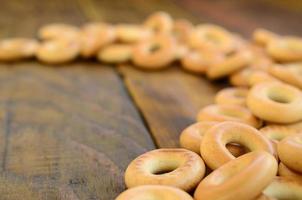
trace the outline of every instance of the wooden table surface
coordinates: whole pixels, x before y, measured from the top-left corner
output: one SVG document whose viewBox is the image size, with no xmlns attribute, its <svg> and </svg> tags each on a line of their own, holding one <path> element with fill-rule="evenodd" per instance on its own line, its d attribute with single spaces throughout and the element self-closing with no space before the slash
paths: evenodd
<svg viewBox="0 0 302 200">
<path fill-rule="evenodd" d="M 212 103 L 214 94 L 225 83 L 211 83 L 204 78 L 183 72 L 176 64 L 167 70 L 156 72 L 148 72 L 140 71 L 130 66 L 108 66 L 92 61 L 79 61 L 61 66 L 47 66 L 35 61 L 0 64 L 0 200 L 49 199 L 83 200 L 90 199 L 111 200 L 124 190 L 123 173 L 129 162 L 140 154 L 157 147 L 178 147 L 178 134 L 187 126 L 193 122 L 198 109 L 205 105 Z M 218 23 L 249 38 L 252 30 L 260 26 L 284 34 L 302 35 L 302 3 L 298 1 L 266 0 L 249 1 L 245 0 L 216 1 L 182 0 L 153 0 L 149 1 L 131 0 L 120 1 L 116 0 L 53 0 L 49 1 L 31 0 L 1 0 L 0 13 L 0 37 L 25 36 L 34 36 L 39 26 L 51 22 L 62 22 L 80 25 L 87 21 L 99 21 L 137 23 L 142 22 L 145 17 L 154 11 L 161 10 L 167 11 L 177 18 L 181 17 L 186 18 L 195 23 L 204 22 Z"/>
</svg>

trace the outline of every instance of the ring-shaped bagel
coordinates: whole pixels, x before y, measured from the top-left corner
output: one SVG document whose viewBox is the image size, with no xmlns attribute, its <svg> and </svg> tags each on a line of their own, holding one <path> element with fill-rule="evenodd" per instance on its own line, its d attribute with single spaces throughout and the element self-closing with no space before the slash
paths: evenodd
<svg viewBox="0 0 302 200">
<path fill-rule="evenodd" d="M 37 50 L 39 45 L 37 41 L 33 39 L 27 38 L 9 38 L 0 41 L 0 61 L 12 61 L 25 58 L 33 57 L 35 54 Z"/>
<path fill-rule="evenodd" d="M 252 111 L 252 113 L 258 117 L 267 121 L 278 123 L 291 123 L 296 122 L 302 119 L 302 92 L 298 89 L 290 85 L 285 84 L 278 82 L 275 81 L 271 82 L 266 82 L 258 84 L 252 87 L 248 94 L 247 101 L 248 108 Z"/>
<path fill-rule="evenodd" d="M 279 142 L 277 147 L 280 160 L 288 167 L 293 170 L 299 173 L 302 173 L 302 133 L 298 133 L 300 134 L 294 134 L 289 136 L 285 138 Z"/>
<path fill-rule="evenodd" d="M 180 136 L 180 146 L 184 148 L 192 151 L 198 154 L 200 154 L 200 146 L 203 136 L 206 132 L 208 130 L 215 125 L 219 123 L 218 122 L 210 121 L 201 121 L 203 122 L 198 122 L 191 125 L 182 131 L 181 135 Z M 238 145 L 234 144 L 227 144 L 227 149 L 236 157 L 237 157 L 245 153 L 245 149 Z"/>
<path fill-rule="evenodd" d="M 156 33 L 169 33 L 172 31 L 173 25 L 173 20 L 171 16 L 168 13 L 161 11 L 154 13 L 147 18 L 144 23 L 144 26 L 151 29 L 152 30 Z"/>
<path fill-rule="evenodd" d="M 165 67 L 169 64 L 175 59 L 176 55 L 176 48 L 177 46 L 175 41 L 174 38 L 168 35 L 157 35 L 149 40 L 143 41 L 134 46 L 133 51 L 133 62 L 139 67 L 146 69 L 159 69 Z"/>
<path fill-rule="evenodd" d="M 140 186 L 129 189 L 120 194 L 115 200 L 141 200 L 145 199 L 156 200 L 193 200 L 193 198 L 188 194 L 182 190 L 179 189 L 174 187 L 159 185 L 142 185 L 144 186 Z"/>
<path fill-rule="evenodd" d="M 234 88 L 226 88 L 221 90 L 216 94 L 215 98 L 215 102 L 218 104 L 228 104 L 233 105 L 246 106 L 246 98 L 248 93 L 248 89 L 244 88 L 236 87 L 232 87 Z"/>
<path fill-rule="evenodd" d="M 276 176 L 270 184 L 264 189 L 263 193 L 268 196 L 271 197 L 278 199 L 295 200 L 301 200 L 302 198 L 302 182 L 286 177 L 280 177 Z"/>
<path fill-rule="evenodd" d="M 270 56 L 276 60 L 280 62 L 291 62 L 302 61 L 302 39 L 297 37 L 281 37 L 281 38 L 274 40 L 270 42 L 269 43 L 267 47 L 267 51 Z"/>
<path fill-rule="evenodd" d="M 261 120 L 257 118 L 245 107 L 237 105 L 230 105 L 212 104 L 214 105 L 209 105 L 201 109 L 198 113 L 197 117 L 197 121 L 216 121 L 220 122 L 227 121 L 231 121 L 243 123 L 248 124 L 254 127 L 259 128 L 262 124 Z"/>
<path fill-rule="evenodd" d="M 203 137 L 200 147 L 200 151 L 201 155 L 207 166 L 214 170 L 218 168 L 224 164 L 236 158 L 226 149 L 226 144 L 231 143 L 236 143 L 241 145 L 245 147 L 250 151 L 258 151 L 260 150 L 265 151 L 271 154 L 275 154 L 275 152 L 271 142 L 256 129 L 248 125 L 240 123 L 234 122 L 223 122 L 214 126 L 207 131 Z"/>
<path fill-rule="evenodd" d="M 111 44 L 106 46 L 99 51 L 97 55 L 98 60 L 107 63 L 122 63 L 126 62 L 130 60 L 133 54 L 133 46 L 129 44 Z"/>
<path fill-rule="evenodd" d="M 298 181 L 302 182 L 302 173 L 299 173 L 290 169 L 284 164 L 281 161 L 278 168 L 278 175 L 282 177 L 286 177 L 297 180 Z"/>
<path fill-rule="evenodd" d="M 272 180 L 276 174 L 278 165 L 274 157 L 268 153 L 263 151 L 255 151 L 244 155 L 237 158 L 227 163 L 214 171 L 209 175 L 202 180 L 195 191 L 194 196 L 196 200 L 202 200 L 206 199 L 213 200 L 253 200 L 260 195 L 262 191 Z"/>
<path fill-rule="evenodd" d="M 177 187 L 182 189 L 188 191 L 192 190 L 200 181 L 203 177 L 205 173 L 205 166 L 203 160 L 195 153 L 191 151 L 185 149 L 177 148 L 173 149 L 159 149 L 150 151 L 138 157 L 130 163 L 126 170 L 125 175 L 125 182 L 127 187 L 130 188 L 141 185 L 167 185 Z"/>
</svg>

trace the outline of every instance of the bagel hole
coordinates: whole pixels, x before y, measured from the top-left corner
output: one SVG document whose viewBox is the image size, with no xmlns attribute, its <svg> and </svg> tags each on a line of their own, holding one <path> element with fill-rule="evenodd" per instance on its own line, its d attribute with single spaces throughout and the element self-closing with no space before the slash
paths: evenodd
<svg viewBox="0 0 302 200">
<path fill-rule="evenodd" d="M 271 88 L 271 89 L 268 93 L 268 97 L 273 101 L 281 104 L 285 104 L 289 103 L 293 100 L 293 96 L 294 96 L 292 92 L 284 88 Z"/>
<path fill-rule="evenodd" d="M 150 52 L 153 53 L 154 53 L 160 49 L 160 45 L 158 44 L 155 44 L 151 45 L 151 47 L 149 49 Z"/>
<path fill-rule="evenodd" d="M 237 143 L 231 142 L 232 143 L 228 143 L 227 142 L 226 147 L 231 154 L 235 157 L 238 157 L 251 151 L 246 147 Z"/>
<path fill-rule="evenodd" d="M 153 172 L 154 175 L 161 175 L 169 173 L 175 170 L 177 168 L 173 169 L 172 168 L 170 169 L 159 169 Z"/>
<path fill-rule="evenodd" d="M 157 167 L 154 167 L 151 171 L 152 174 L 155 175 L 162 175 L 170 173 L 177 169 L 179 167 L 179 163 L 177 162 L 167 160 L 164 162 L 157 163 Z"/>
</svg>

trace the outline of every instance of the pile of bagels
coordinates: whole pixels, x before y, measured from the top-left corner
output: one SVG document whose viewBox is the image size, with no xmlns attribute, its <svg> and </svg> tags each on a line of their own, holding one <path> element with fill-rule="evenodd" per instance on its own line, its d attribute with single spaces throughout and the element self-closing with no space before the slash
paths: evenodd
<svg viewBox="0 0 302 200">
<path fill-rule="evenodd" d="M 41 27 L 38 32 L 38 39 L 26 38 L 8 38 L 0 41 L 0 61 L 7 62 L 23 59 L 35 58 L 42 62 L 50 64 L 60 64 L 72 61 L 78 58 L 95 58 L 103 63 L 118 64 L 130 62 L 138 68 L 154 70 L 170 67 L 172 63 L 177 62 L 187 71 L 205 76 L 211 80 L 228 78 L 232 87 L 223 89 L 216 94 L 215 103 L 202 108 L 197 114 L 197 122 L 184 129 L 179 138 L 181 148 L 161 148 L 144 153 L 131 162 L 125 172 L 125 183 L 128 189 L 119 195 L 116 200 L 254 200 L 274 200 L 279 199 L 302 200 L 302 39 L 294 36 L 282 36 L 263 29 L 256 29 L 250 41 L 219 26 L 211 24 L 200 24 L 195 26 L 185 19 L 174 19 L 166 12 L 156 12 L 148 17 L 143 24 L 120 24 L 114 25 L 97 22 L 89 23 L 80 27 L 64 24 L 51 24 Z"/>
</svg>

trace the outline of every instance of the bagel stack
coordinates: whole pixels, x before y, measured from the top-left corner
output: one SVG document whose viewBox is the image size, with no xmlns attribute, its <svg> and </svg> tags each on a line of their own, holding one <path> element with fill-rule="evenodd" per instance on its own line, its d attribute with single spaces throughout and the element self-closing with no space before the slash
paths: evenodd
<svg viewBox="0 0 302 200">
<path fill-rule="evenodd" d="M 0 40 L 0 61 L 5 62 L 31 58 L 35 58 L 44 63 L 55 65 L 73 61 L 78 58 L 87 59 L 96 58 L 99 62 L 112 64 L 131 63 L 138 68 L 146 70 L 156 70 L 171 67 L 171 63 L 177 62 L 185 71 L 206 77 L 211 81 L 228 78 L 231 86 L 218 92 L 214 103 L 197 111 L 196 122 L 182 131 L 179 138 L 181 148 L 152 150 L 138 157 L 131 162 L 125 172 L 125 182 L 128 189 L 118 196 L 115 200 L 140 200 L 145 199 L 168 200 L 197 200 L 229 200 L 302 199 L 302 38 L 294 36 L 283 36 L 264 29 L 255 30 L 250 41 L 217 25 L 206 23 L 195 25 L 184 19 L 174 19 L 167 13 L 161 11 L 152 14 L 141 24 L 111 24 L 103 22 L 89 22 L 80 27 L 59 23 L 49 24 L 41 27 L 37 34 L 39 39 L 25 38 L 8 38 Z"/>
</svg>

